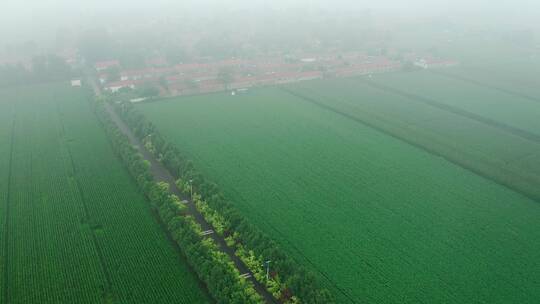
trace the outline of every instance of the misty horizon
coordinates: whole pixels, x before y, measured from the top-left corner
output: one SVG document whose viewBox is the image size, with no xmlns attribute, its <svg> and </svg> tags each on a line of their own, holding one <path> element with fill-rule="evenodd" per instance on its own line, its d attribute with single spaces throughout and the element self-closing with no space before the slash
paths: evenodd
<svg viewBox="0 0 540 304">
<path fill-rule="evenodd" d="M 435 1 L 417 0 L 404 2 L 391 0 L 377 1 L 355 1 L 345 0 L 328 2 L 323 0 L 315 1 L 269 1 L 265 0 L 253 1 L 240 0 L 228 1 L 184 1 L 180 3 L 168 0 L 148 1 L 141 0 L 91 1 L 72 1 L 68 0 L 48 1 L 17 1 L 9 0 L 3 4 L 4 9 L 0 13 L 0 35 L 10 41 L 18 43 L 29 40 L 37 40 L 44 41 L 52 39 L 58 28 L 67 28 L 81 30 L 99 27 L 106 28 L 113 25 L 136 23 L 143 20 L 158 22 L 170 19 L 181 23 L 181 19 L 214 18 L 226 19 L 229 12 L 242 11 L 264 15 L 270 13 L 280 15 L 290 12 L 295 13 L 310 12 L 332 15 L 362 13 L 368 11 L 375 17 L 391 17 L 408 20 L 432 18 L 451 18 L 471 21 L 482 20 L 494 24 L 524 24 L 538 28 L 536 17 L 540 16 L 540 5 L 537 1 L 529 0 L 512 1 L 508 0 L 494 2 L 485 0 L 467 1 L 453 1 L 441 0 Z M 17 26 L 13 27 L 15 21 Z"/>
<path fill-rule="evenodd" d="M 0 9 L 0 304 L 178 303 L 183 304 L 392 304 L 443 303 L 538 304 L 540 293 L 540 6 L 539 0 L 335 0 L 3 0 Z"/>
</svg>

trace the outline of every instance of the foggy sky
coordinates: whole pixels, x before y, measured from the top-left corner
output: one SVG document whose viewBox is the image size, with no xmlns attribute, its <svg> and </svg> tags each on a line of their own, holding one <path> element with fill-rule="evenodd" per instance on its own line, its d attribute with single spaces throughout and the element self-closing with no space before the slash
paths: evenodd
<svg viewBox="0 0 540 304">
<path fill-rule="evenodd" d="M 333 11 L 357 9 L 369 9 L 375 12 L 389 12 L 410 17 L 442 14 L 461 13 L 487 17 L 526 19 L 540 18 L 540 1 L 535 0 L 381 0 L 236 0 L 99 0 L 2 0 L 0 15 L 0 43 L 5 41 L 31 39 L 54 32 L 59 26 L 78 28 L 104 25 L 115 19 L 121 19 L 127 22 L 144 18 L 157 18 L 161 15 L 173 15 L 177 12 L 190 15 L 203 14 L 226 14 L 227 10 L 242 9 L 255 10 L 298 9 L 317 9 Z"/>
</svg>

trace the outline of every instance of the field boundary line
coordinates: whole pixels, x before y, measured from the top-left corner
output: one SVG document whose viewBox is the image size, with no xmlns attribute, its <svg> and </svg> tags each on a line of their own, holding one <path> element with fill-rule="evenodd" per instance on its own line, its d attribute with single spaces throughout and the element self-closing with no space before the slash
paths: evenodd
<svg viewBox="0 0 540 304">
<path fill-rule="evenodd" d="M 334 108 L 314 99 L 288 89 L 282 88 L 282 90 L 300 99 L 315 105 L 326 110 L 342 116 L 356 122 L 368 127 L 381 133 L 403 142 L 435 156 L 439 157 L 463 169 L 471 172 L 482 178 L 486 179 L 515 192 L 535 202 L 540 203 L 540 197 L 525 192 L 503 181 L 494 178 L 484 173 L 483 172 L 454 159 L 446 156 L 433 149 L 415 142 L 406 138 L 397 135 L 378 126 L 361 119 L 353 115 Z"/>
<path fill-rule="evenodd" d="M 103 297 L 108 293 L 112 293 L 112 280 L 109 272 L 105 265 L 105 259 L 103 253 L 96 236 L 95 232 L 92 228 L 90 224 L 90 215 L 85 197 L 82 190 L 79 179 L 77 177 L 77 171 L 70 147 L 69 148 L 69 143 L 66 139 L 65 125 L 62 116 L 61 112 L 59 108 L 57 108 L 59 119 L 61 126 L 61 137 L 66 149 L 70 162 L 73 172 L 73 177 L 77 190 L 78 196 L 80 197 L 84 212 L 86 224 L 88 225 L 94 246 L 96 248 L 96 252 L 106 281 L 106 287 L 103 291 L 104 293 Z"/>
<path fill-rule="evenodd" d="M 502 122 L 476 114 L 459 108 L 442 103 L 433 99 L 427 98 L 417 94 L 411 93 L 385 85 L 367 80 L 359 80 L 376 89 L 412 100 L 417 101 L 453 114 L 458 115 L 483 124 L 496 128 L 508 133 L 536 143 L 540 143 L 540 135 L 518 128 L 514 127 Z"/>
<path fill-rule="evenodd" d="M 522 93 L 507 89 L 503 88 L 487 83 L 470 78 L 439 71 L 430 70 L 429 72 L 433 74 L 452 79 L 468 83 L 498 91 L 512 96 L 521 98 L 538 103 L 540 103 L 540 98 L 536 98 L 527 94 Z"/>
<path fill-rule="evenodd" d="M 9 286 L 8 282 L 9 278 L 8 271 L 8 259 L 9 253 L 8 249 L 10 232 L 9 234 L 9 223 L 11 192 L 12 171 L 13 163 L 14 138 L 15 133 L 16 119 L 17 117 L 16 114 L 14 115 L 11 131 L 11 138 L 8 175 L 8 179 L 6 201 L 6 207 L 4 227 L 4 241 L 3 264 L 4 271 L 3 276 L 3 293 L 4 303 L 9 303 Z"/>
</svg>

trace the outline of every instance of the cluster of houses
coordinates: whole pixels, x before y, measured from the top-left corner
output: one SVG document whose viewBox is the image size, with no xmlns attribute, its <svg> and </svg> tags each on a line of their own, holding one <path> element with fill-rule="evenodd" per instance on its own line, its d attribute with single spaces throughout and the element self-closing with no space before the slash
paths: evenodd
<svg viewBox="0 0 540 304">
<path fill-rule="evenodd" d="M 116 92 L 123 88 L 134 88 L 151 85 L 159 88 L 162 93 L 170 96 L 200 94 L 231 90 L 241 90 L 258 86 L 274 85 L 332 77 L 348 77 L 393 71 L 401 69 L 402 65 L 400 61 L 391 60 L 383 56 L 370 56 L 360 53 L 350 53 L 338 55 L 309 55 L 299 58 L 269 58 L 257 60 L 249 59 L 233 59 L 210 62 L 188 63 L 171 66 L 161 65 L 148 68 L 133 70 L 121 70 L 120 63 L 114 60 L 95 63 L 95 68 L 98 73 L 99 80 L 104 89 L 112 92 Z M 457 64 L 458 62 L 429 59 L 416 59 L 415 65 L 426 68 L 449 66 Z M 119 72 L 114 81 L 110 79 L 109 71 L 113 68 L 117 69 Z"/>
<path fill-rule="evenodd" d="M 460 63 L 454 60 L 450 60 L 438 59 L 430 57 L 425 57 L 415 61 L 414 65 L 424 69 L 440 68 L 444 68 L 456 66 Z"/>
</svg>

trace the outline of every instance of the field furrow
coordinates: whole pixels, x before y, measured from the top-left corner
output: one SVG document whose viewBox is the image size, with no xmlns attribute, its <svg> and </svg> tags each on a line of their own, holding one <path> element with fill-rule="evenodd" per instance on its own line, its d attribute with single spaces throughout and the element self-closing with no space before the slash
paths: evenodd
<svg viewBox="0 0 540 304">
<path fill-rule="evenodd" d="M 4 111 L 0 112 L 0 193 L 0 268 L 2 271 L 0 276 L 1 297 L 5 303 L 9 297 L 8 280 L 7 271 L 8 255 L 7 250 L 10 236 L 8 228 L 9 224 L 9 204 L 8 206 L 10 192 L 11 161 L 13 154 L 13 138 L 15 123 L 15 117 L 11 106 L 4 106 Z"/>
<path fill-rule="evenodd" d="M 438 74 L 427 72 L 416 72 L 412 73 L 398 73 L 373 76 L 372 81 L 385 86 L 434 100 L 441 104 L 470 113 L 479 117 L 531 133 L 540 135 L 540 106 L 537 100 L 539 95 L 532 95 L 533 100 L 525 98 L 484 87 L 468 82 Z"/>
</svg>

